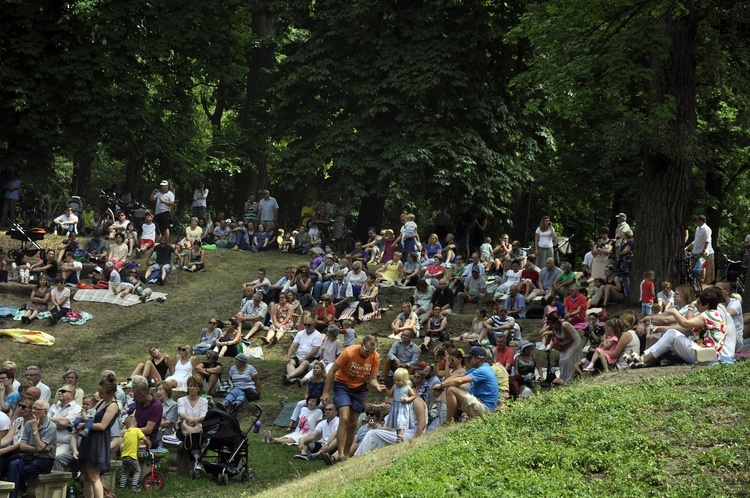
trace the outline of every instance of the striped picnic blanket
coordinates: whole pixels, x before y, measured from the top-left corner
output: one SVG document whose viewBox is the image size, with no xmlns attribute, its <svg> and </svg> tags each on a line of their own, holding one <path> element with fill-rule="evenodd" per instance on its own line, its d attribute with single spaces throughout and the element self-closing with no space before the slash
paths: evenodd
<svg viewBox="0 0 750 498">
<path fill-rule="evenodd" d="M 77 301 L 84 301 L 102 303 L 113 304 L 128 307 L 141 303 L 140 297 L 133 294 L 129 294 L 125 297 L 117 296 L 108 289 L 78 289 L 72 298 Z M 166 293 L 153 292 L 146 302 L 154 301 L 160 298 L 164 299 L 167 295 Z"/>
</svg>

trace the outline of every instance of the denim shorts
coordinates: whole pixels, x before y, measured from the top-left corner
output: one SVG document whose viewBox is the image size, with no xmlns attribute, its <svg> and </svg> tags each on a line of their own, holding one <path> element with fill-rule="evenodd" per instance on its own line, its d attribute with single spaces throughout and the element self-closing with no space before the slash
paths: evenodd
<svg viewBox="0 0 750 498">
<path fill-rule="evenodd" d="M 340 382 L 334 381 L 334 386 L 333 404 L 338 409 L 344 406 L 349 406 L 354 411 L 361 414 L 364 410 L 364 406 L 366 397 L 367 389 L 357 388 L 353 389 Z"/>
</svg>

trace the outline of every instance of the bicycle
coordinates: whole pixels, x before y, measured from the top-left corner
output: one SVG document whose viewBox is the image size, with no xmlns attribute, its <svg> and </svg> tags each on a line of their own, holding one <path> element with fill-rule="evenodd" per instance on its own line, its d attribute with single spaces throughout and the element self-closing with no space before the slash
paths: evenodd
<svg viewBox="0 0 750 498">
<path fill-rule="evenodd" d="M 745 287 L 745 280 L 747 271 L 747 267 L 742 265 L 741 261 L 728 260 L 728 265 L 726 269 L 725 277 L 726 281 L 730 283 L 731 287 L 733 293 L 743 294 Z"/>
<path fill-rule="evenodd" d="M 150 470 L 144 477 L 142 481 L 142 489 L 147 490 L 159 491 L 164 488 L 166 480 L 164 474 L 160 471 L 161 465 L 161 459 L 157 457 L 156 452 L 149 451 L 150 459 Z"/>
<path fill-rule="evenodd" d="M 701 280 L 702 268 L 698 264 L 699 259 L 694 257 L 690 252 L 686 251 L 684 253 L 682 268 L 683 268 L 683 278 L 693 291 L 696 296 L 701 293 L 703 289 Z"/>
</svg>

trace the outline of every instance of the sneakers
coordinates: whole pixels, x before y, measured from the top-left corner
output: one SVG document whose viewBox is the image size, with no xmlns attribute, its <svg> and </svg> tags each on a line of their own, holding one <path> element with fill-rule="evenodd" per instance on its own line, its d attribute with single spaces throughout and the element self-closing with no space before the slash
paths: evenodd
<svg viewBox="0 0 750 498">
<path fill-rule="evenodd" d="M 592 372 L 594 371 L 594 367 L 593 363 L 589 363 L 590 364 L 585 367 L 586 368 L 581 369 L 586 372 Z"/>
<path fill-rule="evenodd" d="M 241 341 L 243 344 L 250 345 L 251 343 L 250 339 L 242 338 Z"/>
<path fill-rule="evenodd" d="M 200 462 L 196 462 L 194 466 L 194 470 L 204 471 L 201 463 Z"/>
<path fill-rule="evenodd" d="M 308 456 L 306 452 L 302 452 L 294 456 L 294 458 L 305 460 L 308 460 Z"/>
<path fill-rule="evenodd" d="M 262 430 L 261 433 L 261 442 L 264 444 L 271 444 L 273 440 L 273 437 L 269 430 Z"/>
</svg>

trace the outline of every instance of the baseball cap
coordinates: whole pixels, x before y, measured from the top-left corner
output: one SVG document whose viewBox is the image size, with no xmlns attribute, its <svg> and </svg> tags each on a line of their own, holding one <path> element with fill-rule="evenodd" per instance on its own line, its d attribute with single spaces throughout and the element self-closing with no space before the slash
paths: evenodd
<svg viewBox="0 0 750 498">
<path fill-rule="evenodd" d="M 170 183 L 166 180 L 162 180 L 160 184 L 160 186 L 168 186 L 169 184 Z"/>
<path fill-rule="evenodd" d="M 620 218 L 624 218 L 622 219 L 627 220 L 627 215 L 624 213 L 620 213 L 615 217 Z"/>
<path fill-rule="evenodd" d="M 247 355 L 244 353 L 240 353 L 235 356 L 235 359 L 240 361 L 244 363 L 247 363 L 248 359 Z"/>
<path fill-rule="evenodd" d="M 416 369 L 419 371 L 419 370 L 423 370 L 427 368 L 430 365 L 426 362 L 419 362 Z"/>
<path fill-rule="evenodd" d="M 479 346 L 475 346 L 471 347 L 468 353 L 463 356 L 463 358 L 469 358 L 473 356 L 482 357 L 486 357 L 486 350 L 483 348 Z"/>
<path fill-rule="evenodd" d="M 112 261 L 107 261 L 105 265 L 106 268 L 112 268 L 114 265 Z"/>
</svg>

